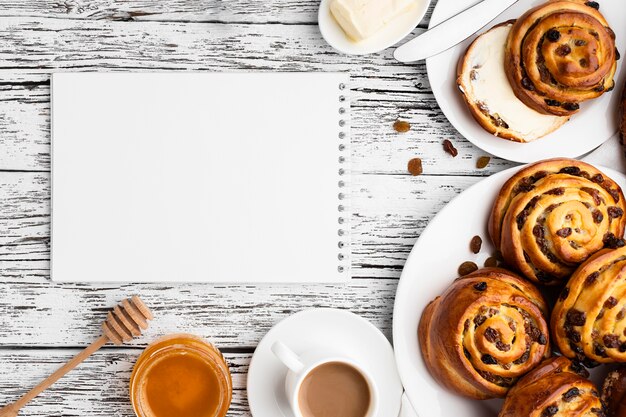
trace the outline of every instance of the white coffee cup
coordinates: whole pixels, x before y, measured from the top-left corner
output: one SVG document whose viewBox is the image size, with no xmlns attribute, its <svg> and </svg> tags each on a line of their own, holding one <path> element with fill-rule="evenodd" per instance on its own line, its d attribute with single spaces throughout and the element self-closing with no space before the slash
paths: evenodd
<svg viewBox="0 0 626 417">
<path fill-rule="evenodd" d="M 296 354 L 284 344 L 278 341 L 273 344 L 271 349 L 274 354 L 288 369 L 287 376 L 285 382 L 285 392 L 293 413 L 297 417 L 304 417 L 299 402 L 299 396 L 301 385 L 309 374 L 315 369 L 322 365 L 329 363 L 340 363 L 345 364 L 353 368 L 363 376 L 368 385 L 370 393 L 370 405 L 365 417 L 375 417 L 378 413 L 379 395 L 378 390 L 370 374 L 361 366 L 354 361 L 329 350 L 323 349 L 319 349 L 308 351 L 300 355 Z"/>
</svg>

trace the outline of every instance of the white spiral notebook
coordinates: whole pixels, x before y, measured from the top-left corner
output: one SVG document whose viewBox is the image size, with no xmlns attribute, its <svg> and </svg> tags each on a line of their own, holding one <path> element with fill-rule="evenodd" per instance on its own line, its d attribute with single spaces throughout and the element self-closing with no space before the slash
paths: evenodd
<svg viewBox="0 0 626 417">
<path fill-rule="evenodd" d="M 78 282 L 190 282 L 275 283 L 342 282 L 349 278 L 350 254 L 348 171 L 349 167 L 349 127 L 348 74 L 329 73 L 251 73 L 229 74 L 205 73 L 59 73 L 52 76 L 52 217 L 51 274 L 53 281 Z"/>
</svg>

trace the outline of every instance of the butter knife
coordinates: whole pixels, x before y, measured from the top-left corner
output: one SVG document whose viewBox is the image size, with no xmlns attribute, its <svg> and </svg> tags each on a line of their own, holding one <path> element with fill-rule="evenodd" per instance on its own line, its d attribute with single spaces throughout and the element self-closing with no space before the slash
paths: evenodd
<svg viewBox="0 0 626 417">
<path fill-rule="evenodd" d="M 483 1 L 463 11 L 428 30 L 414 39 L 397 48 L 394 53 L 394 57 L 401 62 L 413 62 L 429 58 L 447 50 L 464 41 L 520 0 L 483 0 Z"/>
</svg>

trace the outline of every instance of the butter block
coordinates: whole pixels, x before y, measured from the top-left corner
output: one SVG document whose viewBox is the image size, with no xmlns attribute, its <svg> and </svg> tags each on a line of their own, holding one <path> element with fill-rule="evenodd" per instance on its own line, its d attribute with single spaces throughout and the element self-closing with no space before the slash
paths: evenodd
<svg viewBox="0 0 626 417">
<path fill-rule="evenodd" d="M 370 37 L 380 30 L 391 21 L 400 15 L 409 11 L 420 0 L 331 0 L 330 5 L 330 9 L 333 16 L 348 36 L 356 41 L 360 41 Z"/>
</svg>

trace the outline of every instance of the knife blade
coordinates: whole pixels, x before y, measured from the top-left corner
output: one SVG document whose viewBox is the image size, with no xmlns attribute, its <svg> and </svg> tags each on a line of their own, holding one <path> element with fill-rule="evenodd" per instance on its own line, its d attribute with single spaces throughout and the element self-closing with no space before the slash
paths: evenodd
<svg viewBox="0 0 626 417">
<path fill-rule="evenodd" d="M 413 62 L 432 57 L 453 47 L 471 36 L 509 8 L 519 0 L 485 0 L 463 11 L 428 30 L 414 39 L 397 48 L 394 52 L 394 56 L 398 61 L 406 63 Z"/>
</svg>

